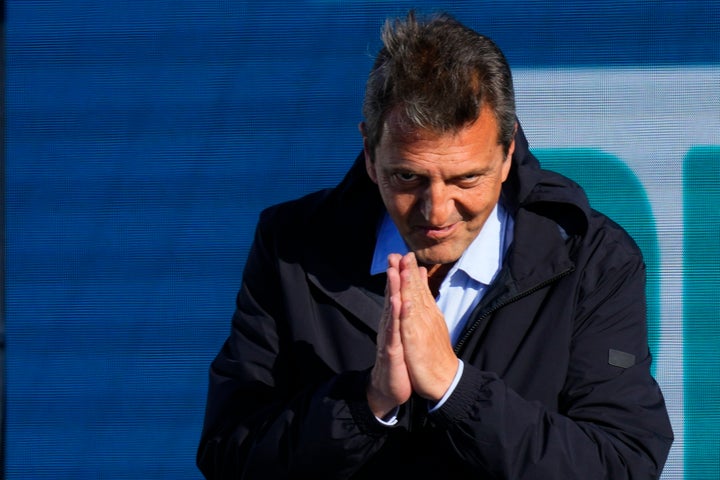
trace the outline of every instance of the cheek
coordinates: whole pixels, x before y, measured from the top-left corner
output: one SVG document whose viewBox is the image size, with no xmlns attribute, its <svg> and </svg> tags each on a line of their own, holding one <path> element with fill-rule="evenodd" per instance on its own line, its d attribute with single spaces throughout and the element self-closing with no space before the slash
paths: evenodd
<svg viewBox="0 0 720 480">
<path fill-rule="evenodd" d="M 382 189 L 381 194 L 384 203 L 388 211 L 395 220 L 403 219 L 411 215 L 411 213 L 416 202 L 415 196 L 404 193 L 398 193 L 390 189 Z"/>
<path fill-rule="evenodd" d="M 386 205 L 388 205 L 388 209 L 392 209 L 396 214 L 403 216 L 407 215 L 412 209 L 412 206 L 414 203 L 413 197 L 407 195 L 399 194 L 390 194 L 386 201 Z"/>
<path fill-rule="evenodd" d="M 499 189 L 494 185 L 489 185 L 463 194 L 457 205 L 462 214 L 469 217 L 485 217 L 494 207 L 499 195 Z"/>
<path fill-rule="evenodd" d="M 461 203 L 468 209 L 474 211 L 481 211 L 487 203 L 489 195 L 488 185 L 484 185 L 473 189 L 463 192 L 461 196 Z"/>
</svg>

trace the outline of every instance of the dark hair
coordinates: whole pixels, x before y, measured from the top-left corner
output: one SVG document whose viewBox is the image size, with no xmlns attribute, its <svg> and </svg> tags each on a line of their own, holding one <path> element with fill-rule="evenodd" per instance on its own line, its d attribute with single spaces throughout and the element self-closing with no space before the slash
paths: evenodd
<svg viewBox="0 0 720 480">
<path fill-rule="evenodd" d="M 416 19 L 414 12 L 410 11 L 406 19 L 387 20 L 382 31 L 383 47 L 378 54 L 367 81 L 363 110 L 368 148 L 372 156 L 381 139 L 384 123 L 392 109 L 401 108 L 402 119 L 412 128 L 427 129 L 440 133 L 455 132 L 477 119 L 485 103 L 492 108 L 499 126 L 499 139 L 506 151 L 512 142 L 516 120 L 514 93 L 510 68 L 504 55 L 492 40 L 463 25 L 447 13 L 436 15 L 423 22 Z"/>
</svg>

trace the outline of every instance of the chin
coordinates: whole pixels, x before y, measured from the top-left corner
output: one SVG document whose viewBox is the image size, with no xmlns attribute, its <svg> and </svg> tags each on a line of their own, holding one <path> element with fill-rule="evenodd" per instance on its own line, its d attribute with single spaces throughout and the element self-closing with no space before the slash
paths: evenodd
<svg viewBox="0 0 720 480">
<path fill-rule="evenodd" d="M 444 264 L 453 263 L 458 260 L 461 255 L 457 255 L 452 252 L 444 251 L 438 251 L 432 248 L 423 249 L 413 250 L 418 261 L 419 262 L 428 265 Z"/>
</svg>

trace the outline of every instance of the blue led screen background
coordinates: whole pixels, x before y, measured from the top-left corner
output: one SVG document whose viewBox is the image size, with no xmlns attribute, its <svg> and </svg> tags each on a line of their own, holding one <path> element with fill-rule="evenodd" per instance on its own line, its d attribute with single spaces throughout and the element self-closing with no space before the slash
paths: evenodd
<svg viewBox="0 0 720 480">
<path fill-rule="evenodd" d="M 11 1 L 5 2 L 4 289 L 4 440 L 5 478 L 146 478 L 199 479 L 193 460 L 202 422 L 208 366 L 227 334 L 235 296 L 257 216 L 263 207 L 336 183 L 362 147 L 357 129 L 365 78 L 379 45 L 378 33 L 384 19 L 414 7 L 423 12 L 446 10 L 499 43 L 514 70 L 519 116 L 533 149 L 544 164 L 568 174 L 585 186 L 595 206 L 616 218 L 635 236 L 648 258 L 649 323 L 655 374 L 666 395 L 676 437 L 663 479 L 720 479 L 720 155 L 720 4 L 712 1 L 612 1 L 591 3 L 562 1 L 265 1 Z"/>
</svg>

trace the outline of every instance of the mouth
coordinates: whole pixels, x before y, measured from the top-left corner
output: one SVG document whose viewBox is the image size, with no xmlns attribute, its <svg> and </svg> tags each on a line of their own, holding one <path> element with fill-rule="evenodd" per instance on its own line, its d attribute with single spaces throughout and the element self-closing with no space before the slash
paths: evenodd
<svg viewBox="0 0 720 480">
<path fill-rule="evenodd" d="M 433 240 L 437 242 L 443 241 L 454 234 L 458 227 L 458 223 L 453 223 L 453 224 L 440 227 L 428 226 L 419 226 L 415 229 L 425 237 L 425 238 Z"/>
</svg>

